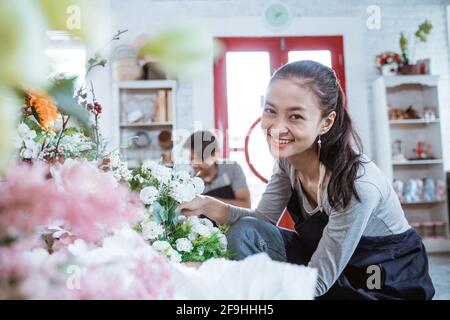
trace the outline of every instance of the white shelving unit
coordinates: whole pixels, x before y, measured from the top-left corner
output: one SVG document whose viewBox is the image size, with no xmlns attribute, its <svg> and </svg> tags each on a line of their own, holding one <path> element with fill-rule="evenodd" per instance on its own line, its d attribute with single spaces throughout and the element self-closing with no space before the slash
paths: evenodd
<svg viewBox="0 0 450 320">
<path fill-rule="evenodd" d="M 173 80 L 142 80 L 140 81 L 121 81 L 113 83 L 113 127 L 116 128 L 113 138 L 121 148 L 121 152 L 130 167 L 134 167 L 144 160 L 153 160 L 158 161 L 162 159 L 163 155 L 167 156 L 173 152 L 173 148 L 161 147 L 157 136 L 163 131 L 165 131 L 173 133 L 176 128 L 176 106 L 175 108 L 177 83 Z"/>
<path fill-rule="evenodd" d="M 376 163 L 391 181 L 398 179 L 405 183 L 410 179 L 416 179 L 429 178 L 446 180 L 443 161 L 440 111 L 444 102 L 440 96 L 439 87 L 439 77 L 431 75 L 413 75 L 409 76 L 392 76 L 380 77 L 373 82 L 373 101 L 375 113 Z M 423 236 L 424 242 L 428 252 L 437 252 L 450 251 L 449 213 L 447 200 L 437 200 L 435 201 L 422 201 L 411 203 L 402 203 L 402 207 L 410 224 L 415 227 L 433 224 L 437 225 L 434 236 Z M 431 106 L 435 108 L 436 118 L 431 120 L 421 119 L 408 119 L 390 120 L 388 114 L 388 107 L 405 109 L 411 105 L 421 116 L 425 106 Z M 430 152 L 434 159 L 413 160 L 413 149 L 418 141 L 425 141 L 431 145 Z M 394 161 L 392 157 L 392 147 L 395 140 L 401 140 L 404 144 L 406 161 Z"/>
</svg>

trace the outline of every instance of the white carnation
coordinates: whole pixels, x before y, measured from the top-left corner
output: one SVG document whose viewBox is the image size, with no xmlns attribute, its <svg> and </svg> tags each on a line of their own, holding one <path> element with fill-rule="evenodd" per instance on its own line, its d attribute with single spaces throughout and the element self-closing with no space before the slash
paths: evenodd
<svg viewBox="0 0 450 320">
<path fill-rule="evenodd" d="M 192 177 L 192 183 L 194 187 L 196 195 L 202 194 L 205 188 L 204 183 L 202 179 L 198 177 L 194 177 L 193 179 Z"/>
<path fill-rule="evenodd" d="M 152 240 L 156 239 L 164 234 L 164 228 L 159 224 L 153 221 L 148 221 L 150 222 L 143 223 L 142 226 L 142 234 L 144 239 L 147 240 Z"/>
<path fill-rule="evenodd" d="M 157 240 L 159 241 L 155 241 L 152 245 L 153 249 L 154 249 L 159 252 L 164 252 L 162 253 L 168 254 L 166 253 L 170 251 L 168 250 L 173 250 L 170 244 L 166 241 L 165 241 Z"/>
<path fill-rule="evenodd" d="M 184 171 L 178 171 L 174 173 L 174 178 L 179 181 L 182 182 L 187 182 L 191 180 L 191 178 L 188 172 Z"/>
<path fill-rule="evenodd" d="M 158 195 L 158 189 L 152 186 L 148 186 L 148 187 L 143 188 L 140 193 L 140 198 L 143 203 L 147 205 L 151 205 L 157 199 Z"/>
<path fill-rule="evenodd" d="M 30 129 L 25 123 L 21 123 L 18 127 L 17 131 L 20 137 L 23 141 L 30 140 L 34 139 L 36 137 L 36 133 L 35 131 Z"/>
<path fill-rule="evenodd" d="M 188 202 L 192 201 L 195 197 L 196 196 L 194 186 L 191 184 L 183 184 L 177 181 L 171 181 L 169 185 L 170 190 L 169 195 L 177 201 L 177 202 L 182 203 Z"/>
<path fill-rule="evenodd" d="M 198 234 L 193 232 L 191 232 L 189 233 L 187 238 L 191 241 L 193 241 L 197 239 L 198 238 Z"/>
<path fill-rule="evenodd" d="M 190 224 L 192 226 L 198 224 L 200 224 L 200 218 L 199 220 L 198 216 L 190 216 L 186 219 L 186 223 Z"/>
<path fill-rule="evenodd" d="M 201 218 L 200 217 L 199 222 L 204 225 L 210 229 L 212 230 L 210 231 L 216 231 L 213 229 L 219 230 L 213 226 L 215 225 L 211 222 L 211 220 L 205 218 Z"/>
<path fill-rule="evenodd" d="M 190 240 L 186 238 L 181 238 L 176 240 L 176 249 L 181 252 L 182 251 L 187 252 L 191 252 L 193 248 L 193 246 Z"/>
<path fill-rule="evenodd" d="M 119 167 L 122 163 L 119 152 L 114 152 L 109 155 L 110 162 L 110 166 L 113 168 Z"/>
<path fill-rule="evenodd" d="M 219 251 L 224 252 L 227 250 L 227 239 L 225 235 L 221 233 L 217 233 L 217 237 L 221 246 L 221 250 Z"/>
<path fill-rule="evenodd" d="M 32 139 L 30 140 L 24 140 L 25 146 L 26 147 L 22 149 L 20 155 L 23 159 L 37 159 L 39 155 L 40 151 L 40 145 L 33 140 Z"/>
<path fill-rule="evenodd" d="M 166 184 L 171 180 L 172 176 L 173 170 L 169 168 L 159 164 L 153 161 L 145 161 L 142 166 L 143 171 L 150 171 L 151 175 L 155 178 L 161 183 Z"/>
<path fill-rule="evenodd" d="M 170 249 L 167 253 L 167 255 L 170 259 L 171 262 L 176 263 L 180 263 L 182 261 L 182 257 L 180 253 L 173 249 Z"/>
<path fill-rule="evenodd" d="M 196 224 L 192 226 L 192 232 L 199 234 L 201 236 L 206 237 L 210 237 L 212 232 L 211 231 L 208 227 L 202 224 Z"/>
</svg>

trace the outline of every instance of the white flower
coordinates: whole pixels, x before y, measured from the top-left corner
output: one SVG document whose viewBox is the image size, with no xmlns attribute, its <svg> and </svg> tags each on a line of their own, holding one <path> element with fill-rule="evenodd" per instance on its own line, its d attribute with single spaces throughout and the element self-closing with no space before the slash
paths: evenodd
<svg viewBox="0 0 450 320">
<path fill-rule="evenodd" d="M 174 178 L 179 181 L 182 182 L 187 182 L 191 180 L 191 178 L 188 172 L 184 171 L 178 171 L 174 173 Z"/>
<path fill-rule="evenodd" d="M 157 165 L 154 161 L 147 160 L 143 162 L 142 167 L 141 167 L 143 171 L 150 171 L 151 173 L 152 168 Z"/>
<path fill-rule="evenodd" d="M 169 168 L 162 165 L 160 165 L 153 161 L 145 161 L 142 166 L 142 170 L 146 171 L 150 171 L 151 175 L 155 178 L 161 183 L 166 184 L 171 180 L 172 176 L 173 170 Z"/>
<path fill-rule="evenodd" d="M 140 193 L 140 198 L 143 203 L 147 205 L 151 205 L 157 199 L 158 195 L 158 191 L 155 187 L 151 186 L 150 186 L 143 188 Z"/>
<path fill-rule="evenodd" d="M 39 157 L 40 149 L 40 145 L 33 140 L 32 139 L 30 140 L 24 140 L 25 146 L 26 147 L 22 149 L 20 153 L 20 156 L 24 159 L 37 159 L 38 155 Z"/>
<path fill-rule="evenodd" d="M 193 179 L 192 177 L 192 183 L 194 186 L 195 191 L 196 195 L 202 194 L 205 188 L 204 183 L 202 179 L 198 177 L 194 177 Z"/>
<path fill-rule="evenodd" d="M 204 225 L 210 229 L 212 230 L 210 231 L 214 231 L 214 228 L 218 230 L 219 229 L 215 228 L 213 223 L 208 219 L 204 218 L 200 218 L 199 221 L 200 223 Z"/>
<path fill-rule="evenodd" d="M 182 257 L 180 253 L 173 249 L 170 249 L 167 254 L 167 255 L 170 259 L 171 262 L 176 263 L 180 263 L 182 261 Z"/>
<path fill-rule="evenodd" d="M 29 126 L 24 123 L 21 123 L 18 127 L 17 131 L 19 135 L 19 136 L 23 141 L 30 140 L 34 139 L 36 136 L 36 132 L 28 127 Z"/>
<path fill-rule="evenodd" d="M 169 195 L 177 201 L 177 202 L 181 203 L 188 202 L 192 201 L 195 197 L 196 196 L 194 186 L 191 184 L 183 184 L 177 181 L 171 181 L 169 185 L 170 190 Z"/>
<path fill-rule="evenodd" d="M 166 241 L 165 241 L 157 240 L 159 241 L 155 241 L 152 245 L 153 249 L 154 249 L 159 252 L 164 252 L 162 253 L 168 254 L 166 253 L 170 251 L 168 250 L 173 250 L 170 244 Z"/>
<path fill-rule="evenodd" d="M 190 232 L 187 237 L 190 241 L 193 241 L 197 239 L 198 238 L 198 234 L 194 232 Z"/>
<path fill-rule="evenodd" d="M 200 223 L 200 219 L 196 216 L 190 216 L 186 219 L 186 223 L 190 224 L 192 226 L 196 224 L 199 224 Z"/>
<path fill-rule="evenodd" d="M 156 239 L 164 234 L 164 228 L 159 224 L 153 221 L 148 221 L 150 222 L 143 223 L 142 226 L 142 234 L 145 240 L 152 240 Z"/>
<path fill-rule="evenodd" d="M 196 224 L 192 226 L 192 232 L 199 234 L 201 236 L 206 237 L 210 237 L 211 235 L 211 230 L 206 226 L 202 224 Z"/>
<path fill-rule="evenodd" d="M 84 255 L 88 252 L 88 247 L 84 240 L 80 239 L 76 239 L 74 243 L 69 245 L 68 247 L 68 251 L 75 256 L 79 256 Z"/>
<path fill-rule="evenodd" d="M 122 163 L 119 152 L 114 152 L 109 155 L 110 162 L 110 166 L 113 168 L 119 167 L 121 164 Z"/>
<path fill-rule="evenodd" d="M 176 240 L 176 249 L 181 252 L 182 251 L 187 252 L 191 252 L 193 248 L 193 246 L 190 240 L 186 238 L 180 238 Z"/>
<path fill-rule="evenodd" d="M 219 251 L 224 252 L 227 250 L 227 239 L 225 235 L 219 232 L 219 233 L 216 234 L 218 239 L 221 246 L 221 250 Z"/>
</svg>

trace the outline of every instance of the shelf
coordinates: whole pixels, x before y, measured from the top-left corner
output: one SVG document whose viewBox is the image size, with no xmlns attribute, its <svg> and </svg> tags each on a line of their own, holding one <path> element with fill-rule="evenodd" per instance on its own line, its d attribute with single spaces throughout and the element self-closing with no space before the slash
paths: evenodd
<svg viewBox="0 0 450 320">
<path fill-rule="evenodd" d="M 424 205 L 434 205 L 441 204 L 446 202 L 446 200 L 436 200 L 434 201 L 428 201 L 410 202 L 401 202 L 401 205 L 404 206 Z"/>
<path fill-rule="evenodd" d="M 440 159 L 434 159 L 432 160 L 418 160 L 400 161 L 393 161 L 392 164 L 396 166 L 405 165 L 427 165 L 442 164 L 444 160 Z"/>
<path fill-rule="evenodd" d="M 392 125 L 426 125 L 431 124 L 440 123 L 440 119 L 429 120 L 423 119 L 402 119 L 398 120 L 389 120 L 389 124 Z"/>
<path fill-rule="evenodd" d="M 429 253 L 450 252 L 450 240 L 444 237 L 442 238 L 425 238 L 424 237 L 423 242 L 428 253 Z"/>
<path fill-rule="evenodd" d="M 413 84 L 427 86 L 437 86 L 438 82 L 439 76 L 433 75 L 396 75 L 394 76 L 387 76 L 383 77 L 386 87 L 394 87 L 404 85 L 409 85 Z"/>
<path fill-rule="evenodd" d="M 162 127 L 169 127 L 173 126 L 173 123 L 171 122 L 153 122 L 151 123 L 140 123 L 130 124 L 124 123 L 120 124 L 120 127 L 123 128 L 143 128 Z"/>
<path fill-rule="evenodd" d="M 170 89 L 175 90 L 177 86 L 177 82 L 173 80 L 140 80 L 135 81 L 119 81 L 114 83 L 115 86 L 119 89 Z"/>
</svg>

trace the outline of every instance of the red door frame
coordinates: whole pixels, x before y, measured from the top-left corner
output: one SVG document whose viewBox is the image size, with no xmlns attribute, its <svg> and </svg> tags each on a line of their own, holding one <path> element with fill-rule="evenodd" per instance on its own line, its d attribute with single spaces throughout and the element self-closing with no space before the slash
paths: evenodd
<svg viewBox="0 0 450 320">
<path fill-rule="evenodd" d="M 306 37 L 275 37 L 239 38 L 234 37 L 216 38 L 224 45 L 224 53 L 216 62 L 214 66 L 214 112 L 215 126 L 223 135 L 223 157 L 228 158 L 229 154 L 228 135 L 228 125 L 226 73 L 226 52 L 265 51 L 270 53 L 270 63 L 271 75 L 278 68 L 288 61 L 288 52 L 298 50 L 329 50 L 331 53 L 332 63 L 332 67 L 335 71 L 345 93 L 346 92 L 345 81 L 344 51 L 343 46 L 343 36 L 308 36 Z M 233 149 L 242 150 L 242 147 Z"/>
</svg>

